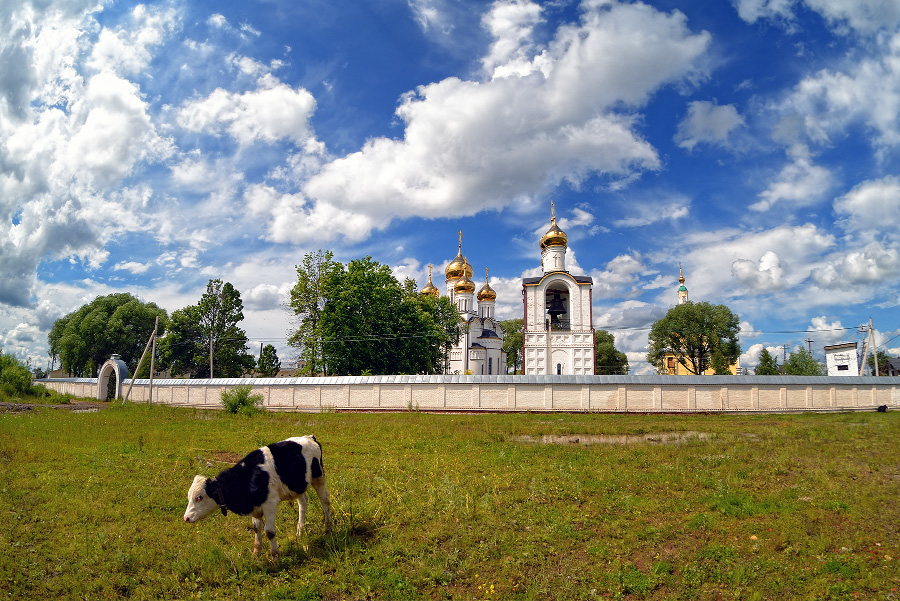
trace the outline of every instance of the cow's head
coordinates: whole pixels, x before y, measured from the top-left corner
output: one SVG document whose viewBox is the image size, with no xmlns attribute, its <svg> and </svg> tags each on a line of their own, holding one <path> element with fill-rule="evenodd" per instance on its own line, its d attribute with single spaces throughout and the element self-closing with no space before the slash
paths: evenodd
<svg viewBox="0 0 900 601">
<path fill-rule="evenodd" d="M 221 502 L 221 492 L 219 488 L 219 484 L 216 480 L 197 475 L 194 479 L 188 491 L 188 504 L 183 518 L 185 522 L 190 523 L 196 522 L 206 517 L 212 513 L 218 508 L 222 508 L 223 516 L 226 512 L 224 505 Z"/>
</svg>

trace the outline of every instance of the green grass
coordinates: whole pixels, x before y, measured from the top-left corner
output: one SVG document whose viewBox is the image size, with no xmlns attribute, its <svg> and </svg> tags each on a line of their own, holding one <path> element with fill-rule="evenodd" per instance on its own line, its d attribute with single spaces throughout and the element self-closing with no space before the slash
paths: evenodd
<svg viewBox="0 0 900 601">
<path fill-rule="evenodd" d="M 81 414 L 49 409 L 0 414 L 0 596 L 12 599 L 78 598 L 463 599 L 900 599 L 900 412 L 839 414 L 654 416 L 577 414 L 436 415 L 415 412 L 391 414 L 264 414 L 253 417 L 166 407 L 111 403 L 102 412 Z M 277 523 L 281 559 L 253 556 L 249 518 L 218 513 L 196 525 L 182 523 L 188 485 L 195 473 L 210 475 L 261 444 L 311 432 L 322 443 L 335 520 L 335 532 L 325 536 L 319 503 L 312 495 L 306 534 L 295 537 L 296 505 L 282 504 Z M 712 435 L 675 444 L 552 446 L 516 441 L 516 437 L 549 434 L 639 434 L 693 430 Z"/>
</svg>

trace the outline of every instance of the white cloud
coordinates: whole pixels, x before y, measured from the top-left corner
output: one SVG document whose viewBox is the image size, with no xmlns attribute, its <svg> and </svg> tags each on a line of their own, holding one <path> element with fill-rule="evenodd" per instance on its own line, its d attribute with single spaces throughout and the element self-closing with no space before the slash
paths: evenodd
<svg viewBox="0 0 900 601">
<path fill-rule="evenodd" d="M 816 316 L 811 319 L 811 325 L 806 328 L 808 332 L 816 334 L 814 341 L 817 347 L 839 343 L 855 336 L 855 330 L 847 330 L 839 320 L 828 323 L 826 316 Z"/>
<path fill-rule="evenodd" d="M 663 221 L 674 221 L 688 217 L 691 203 L 690 199 L 668 195 L 667 198 L 650 200 L 644 199 L 631 199 L 629 211 L 632 215 L 614 221 L 613 225 L 619 227 L 643 227 Z"/>
<path fill-rule="evenodd" d="M 128 271 L 133 274 L 139 274 L 144 273 L 149 270 L 150 265 L 133 261 L 124 261 L 116 264 L 113 268 L 115 270 L 123 270 Z"/>
<path fill-rule="evenodd" d="M 848 28 L 862 34 L 870 34 L 881 30 L 894 31 L 900 23 L 900 6 L 893 0 L 733 0 L 740 17 L 746 21 L 752 23 L 760 19 L 771 19 L 784 22 L 790 27 L 801 5 L 805 4 L 805 8 L 819 13 L 837 33 L 849 33 Z"/>
<path fill-rule="evenodd" d="M 851 191 L 835 200 L 834 209 L 837 214 L 844 216 L 841 223 L 847 231 L 858 233 L 879 233 L 895 239 L 900 231 L 900 179 L 896 176 L 888 176 L 881 179 L 865 181 L 854 187 Z"/>
<path fill-rule="evenodd" d="M 798 145 L 790 149 L 789 154 L 793 162 L 785 166 L 768 188 L 759 195 L 760 201 L 749 206 L 750 209 L 756 211 L 767 211 L 778 203 L 786 204 L 790 206 L 807 206 L 816 204 L 821 200 L 833 184 L 833 177 L 827 169 L 813 164 L 806 148 Z"/>
<path fill-rule="evenodd" d="M 270 75 L 266 75 L 258 80 L 257 90 L 243 93 L 233 93 L 219 88 L 203 99 L 187 103 L 178 113 L 178 124 L 190 131 L 206 131 L 217 134 L 223 128 L 236 140 L 244 146 L 260 141 L 271 143 L 283 139 L 289 139 L 299 143 L 306 142 L 312 135 L 309 126 L 309 120 L 315 109 L 316 103 L 312 95 L 304 89 L 294 89 Z"/>
<path fill-rule="evenodd" d="M 895 284 L 900 276 L 900 252 L 895 248 L 888 248 L 876 242 L 871 242 L 864 250 L 847 252 L 836 256 L 825 266 L 814 269 L 811 274 L 813 279 L 820 288 L 855 289 L 861 286 L 885 283 Z"/>
<path fill-rule="evenodd" d="M 771 251 L 766 251 L 757 262 L 745 259 L 736 260 L 732 264 L 732 276 L 746 286 L 754 290 L 763 291 L 769 291 L 781 289 L 787 286 L 787 282 L 784 278 L 778 255 Z"/>
<path fill-rule="evenodd" d="M 526 75 L 533 70 L 531 55 L 532 49 L 532 35 L 534 27 L 540 22 L 541 6 L 526 0 L 513 0 L 508 2 L 495 2 L 489 12 L 484 15 L 482 22 L 494 39 L 488 56 L 482 59 L 483 69 L 493 77 L 503 77 L 513 75 Z"/>
<path fill-rule="evenodd" d="M 131 12 L 131 27 L 116 30 L 102 29 L 87 61 L 88 66 L 96 71 L 110 70 L 120 74 L 136 75 L 146 68 L 151 58 L 151 48 L 160 44 L 177 24 L 176 12 L 173 8 L 149 10 L 145 5 L 138 5 Z"/>
<path fill-rule="evenodd" d="M 599 173 L 613 180 L 632 177 L 644 170 L 660 168 L 656 151 L 634 131 L 635 116 L 610 107 L 639 106 L 660 86 L 685 82 L 705 74 L 704 55 L 710 38 L 707 33 L 692 34 L 682 13 L 663 14 L 643 4 L 587 5 L 581 23 L 560 27 L 554 40 L 544 49 L 533 48 L 530 68 L 517 68 L 505 77 L 481 82 L 451 78 L 421 87 L 404 97 L 396 113 L 406 126 L 403 139 L 372 138 L 362 149 L 327 164 L 302 187 L 311 204 L 298 211 L 296 207 L 284 217 L 296 224 L 295 231 L 305 232 L 313 215 L 355 215 L 353 222 L 336 221 L 330 235 L 359 241 L 373 228 L 384 228 L 392 219 L 414 216 L 436 217 L 470 215 L 487 208 L 501 208 L 513 199 L 540 195 L 563 180 L 577 186 L 589 174 Z M 517 34 L 507 33 L 527 47 L 530 42 L 520 28 L 529 22 L 520 15 L 507 19 Z M 522 62 L 521 53 L 511 44 L 489 56 Z M 528 13 L 529 4 L 496 4 Z"/>
<path fill-rule="evenodd" d="M 737 128 L 746 126 L 745 122 L 733 105 L 720 106 L 714 102 L 704 101 L 689 102 L 687 116 L 679 123 L 677 132 L 674 138 L 678 145 L 691 151 L 698 143 L 707 143 L 712 145 L 723 146 L 727 145 L 729 134 Z"/>
</svg>

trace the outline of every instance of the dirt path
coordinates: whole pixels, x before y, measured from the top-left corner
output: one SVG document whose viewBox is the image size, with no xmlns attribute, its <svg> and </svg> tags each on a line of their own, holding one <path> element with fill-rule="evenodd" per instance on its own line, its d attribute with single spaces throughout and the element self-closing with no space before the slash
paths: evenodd
<svg viewBox="0 0 900 601">
<path fill-rule="evenodd" d="M 77 400 L 73 399 L 69 404 L 62 404 L 31 403 L 23 402 L 0 402 L 0 413 L 33 411 L 36 408 L 48 408 L 69 410 L 75 412 L 91 412 L 98 411 L 109 406 L 108 402 Z"/>
</svg>

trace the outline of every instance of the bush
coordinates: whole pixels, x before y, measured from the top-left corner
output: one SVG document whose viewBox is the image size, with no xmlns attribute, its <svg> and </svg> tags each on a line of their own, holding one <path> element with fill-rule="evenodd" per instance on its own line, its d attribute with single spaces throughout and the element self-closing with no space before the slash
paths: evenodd
<svg viewBox="0 0 900 601">
<path fill-rule="evenodd" d="M 32 382 L 32 375 L 26 366 L 13 356 L 8 354 L 0 355 L 0 383 L 4 392 L 12 396 L 19 394 L 25 394 L 31 392 Z"/>
<path fill-rule="evenodd" d="M 240 385 L 230 390 L 222 392 L 221 396 L 221 400 L 223 408 L 227 413 L 233 414 L 254 415 L 262 411 L 261 405 L 263 400 L 263 394 L 251 394 L 252 386 L 248 385 Z"/>
</svg>

